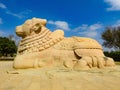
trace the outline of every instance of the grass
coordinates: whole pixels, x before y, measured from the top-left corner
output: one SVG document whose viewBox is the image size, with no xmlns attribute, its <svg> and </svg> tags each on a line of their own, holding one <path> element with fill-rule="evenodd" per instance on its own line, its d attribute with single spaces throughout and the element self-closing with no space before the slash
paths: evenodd
<svg viewBox="0 0 120 90">
<path fill-rule="evenodd" d="M 12 59 L 8 59 L 4 60 L 6 59 L 2 60 L 0 58 L 0 61 L 15 61 Z"/>
<path fill-rule="evenodd" d="M 116 65 L 120 65 L 120 62 L 116 61 L 115 63 Z"/>
<path fill-rule="evenodd" d="M 0 57 L 0 61 L 13 61 L 14 59 L 14 57 Z"/>
</svg>

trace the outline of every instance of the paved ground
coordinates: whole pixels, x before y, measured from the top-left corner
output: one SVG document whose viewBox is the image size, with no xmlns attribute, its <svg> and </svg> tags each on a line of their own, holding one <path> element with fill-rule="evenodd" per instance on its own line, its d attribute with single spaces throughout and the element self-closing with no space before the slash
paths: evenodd
<svg viewBox="0 0 120 90">
<path fill-rule="evenodd" d="M 120 66 L 116 66 L 115 68 L 99 69 L 94 69 L 87 71 L 75 71 L 56 68 L 57 69 L 36 69 L 18 70 L 14 70 L 12 67 L 12 63 L 14 62 L 10 61 L 11 62 L 7 61 L 5 62 L 1 61 L 0 64 L 0 90 L 120 90 Z"/>
</svg>

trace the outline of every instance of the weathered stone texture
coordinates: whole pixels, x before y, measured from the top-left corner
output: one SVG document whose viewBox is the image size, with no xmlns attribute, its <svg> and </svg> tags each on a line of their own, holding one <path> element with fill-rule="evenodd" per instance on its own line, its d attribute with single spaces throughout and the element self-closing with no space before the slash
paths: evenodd
<svg viewBox="0 0 120 90">
<path fill-rule="evenodd" d="M 21 37 L 22 37 L 22 39 L 19 44 L 17 55 L 14 61 L 14 68 L 30 68 L 49 67 L 55 67 L 57 66 L 74 69 L 88 69 L 94 67 L 103 68 L 106 66 L 113 66 L 115 65 L 113 59 L 108 57 L 104 56 L 103 51 L 101 46 L 97 41 L 90 38 L 78 37 L 75 36 L 71 37 L 64 37 L 64 33 L 63 30 L 57 30 L 53 32 L 52 32 L 47 28 L 45 27 L 47 22 L 45 19 L 34 18 L 30 20 L 28 20 L 22 25 L 16 27 L 16 34 Z"/>
</svg>

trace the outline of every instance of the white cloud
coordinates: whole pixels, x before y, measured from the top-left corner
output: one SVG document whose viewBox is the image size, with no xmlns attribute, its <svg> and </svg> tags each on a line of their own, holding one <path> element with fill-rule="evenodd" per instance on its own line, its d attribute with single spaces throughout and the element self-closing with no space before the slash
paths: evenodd
<svg viewBox="0 0 120 90">
<path fill-rule="evenodd" d="M 4 33 L 1 29 L 0 32 L 0 36 L 2 36 L 6 33 L 5 32 Z"/>
<path fill-rule="evenodd" d="M 97 30 L 101 28 L 102 26 L 102 24 L 97 24 L 99 23 L 91 25 L 90 26 L 86 24 L 82 24 L 82 25 L 74 29 L 74 31 L 83 30 Z"/>
<path fill-rule="evenodd" d="M 48 20 L 48 24 L 54 25 L 57 29 L 70 30 L 71 30 L 78 33 L 78 34 L 82 35 L 86 37 L 90 37 L 95 38 L 98 34 L 98 30 L 102 29 L 103 27 L 103 25 L 99 23 L 91 24 L 93 25 L 83 24 L 73 29 L 70 28 L 68 23 L 64 21 L 54 21 L 50 20 L 49 22 Z"/>
<path fill-rule="evenodd" d="M 88 29 L 91 30 L 97 30 L 101 28 L 102 28 L 102 24 L 92 24 L 94 25 L 90 25 Z"/>
<path fill-rule="evenodd" d="M 20 18 L 22 18 L 22 16 L 18 14 L 12 12 L 8 9 L 7 8 L 3 3 L 0 3 L 0 8 L 5 9 L 6 9 L 5 12 L 7 14 Z M 1 19 L 0 21 L 1 23 Z"/>
<path fill-rule="evenodd" d="M 83 24 L 80 26 L 74 29 L 75 31 L 82 30 L 89 30 L 94 31 L 99 29 L 102 28 L 102 24 L 100 24 L 96 23 L 98 24 L 86 25 L 88 24 Z"/>
<path fill-rule="evenodd" d="M 70 30 L 69 25 L 67 22 L 63 21 L 48 21 L 48 24 L 55 25 L 57 27 L 55 28 L 66 30 Z"/>
<path fill-rule="evenodd" d="M 112 24 L 112 25 L 107 26 L 110 27 L 120 27 L 120 19 L 118 20 L 117 20 L 113 23 Z"/>
<path fill-rule="evenodd" d="M 24 17 L 23 16 L 19 14 L 14 13 L 10 11 L 6 11 L 6 15 L 7 14 L 20 18 Z"/>
<path fill-rule="evenodd" d="M 0 24 L 4 23 L 2 22 L 2 18 L 0 18 Z"/>
<path fill-rule="evenodd" d="M 22 18 L 23 18 L 31 12 L 33 11 L 29 10 L 26 10 L 19 13 L 14 13 L 8 10 L 7 9 L 6 14 L 8 14 L 14 16 L 21 19 Z"/>
<path fill-rule="evenodd" d="M 83 24 L 80 26 L 75 28 L 74 31 L 85 30 L 89 29 L 88 28 L 88 25 L 87 24 Z"/>
<path fill-rule="evenodd" d="M 4 9 L 8 8 L 2 3 L 0 3 L 0 8 Z"/>
<path fill-rule="evenodd" d="M 98 35 L 97 31 L 86 31 L 82 32 L 77 33 L 83 35 L 86 37 L 92 37 L 93 38 L 97 36 Z"/>
<path fill-rule="evenodd" d="M 5 11 L 4 12 L 9 15 L 14 16 L 21 19 L 22 18 L 26 17 L 31 11 L 32 13 L 32 11 L 27 9 L 21 12 L 17 13 L 15 13 L 10 10 L 2 3 L 0 3 L 0 8 L 5 9 Z"/>
<path fill-rule="evenodd" d="M 120 26 L 120 20 L 117 20 L 115 24 L 112 26 L 115 27 Z"/>
<path fill-rule="evenodd" d="M 112 7 L 107 8 L 108 11 L 116 11 L 120 10 L 120 0 L 103 0 L 111 6 Z"/>
<path fill-rule="evenodd" d="M 79 34 L 81 34 L 87 37 L 96 37 L 98 34 L 97 30 L 99 30 L 104 26 L 101 24 L 96 23 L 96 24 L 89 25 L 85 24 L 82 25 L 74 29 L 74 31 L 79 32 Z"/>
</svg>

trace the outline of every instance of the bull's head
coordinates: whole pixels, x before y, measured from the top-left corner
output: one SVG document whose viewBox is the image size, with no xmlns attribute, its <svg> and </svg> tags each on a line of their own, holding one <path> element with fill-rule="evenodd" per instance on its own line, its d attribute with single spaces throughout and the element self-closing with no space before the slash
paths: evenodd
<svg viewBox="0 0 120 90">
<path fill-rule="evenodd" d="M 42 26 L 46 26 L 46 21 L 47 23 L 46 19 L 33 18 L 30 20 L 25 21 L 25 23 L 21 25 L 16 27 L 16 34 L 21 37 L 24 38 L 31 35 L 33 33 L 40 33 L 41 29 Z"/>
</svg>

